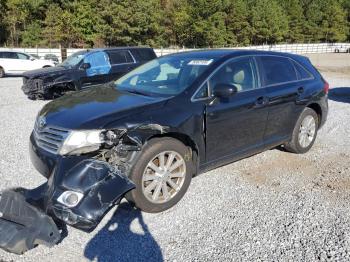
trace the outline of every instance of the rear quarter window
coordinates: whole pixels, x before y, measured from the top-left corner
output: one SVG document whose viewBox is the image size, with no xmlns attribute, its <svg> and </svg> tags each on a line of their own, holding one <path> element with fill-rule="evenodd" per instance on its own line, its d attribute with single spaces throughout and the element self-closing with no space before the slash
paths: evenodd
<svg viewBox="0 0 350 262">
<path fill-rule="evenodd" d="M 265 86 L 279 84 L 287 82 L 294 81 L 298 80 L 297 76 L 296 71 L 290 59 L 284 57 L 274 56 L 259 56 L 260 64 L 262 68 L 261 72 L 262 71 L 264 83 Z"/>
<path fill-rule="evenodd" d="M 129 51 L 125 50 L 120 50 L 122 51 L 110 51 L 108 52 L 110 59 L 110 63 L 113 64 L 111 65 L 116 64 L 133 63 L 134 61 Z"/>
<path fill-rule="evenodd" d="M 295 68 L 297 75 L 298 79 L 301 80 L 311 79 L 314 78 L 312 74 L 301 65 L 298 63 L 294 61 L 293 60 L 293 64 Z"/>
</svg>

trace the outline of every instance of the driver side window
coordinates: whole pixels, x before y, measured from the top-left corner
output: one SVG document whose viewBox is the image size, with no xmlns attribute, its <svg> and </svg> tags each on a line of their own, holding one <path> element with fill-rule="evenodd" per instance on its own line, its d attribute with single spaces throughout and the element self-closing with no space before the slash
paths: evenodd
<svg viewBox="0 0 350 262">
<path fill-rule="evenodd" d="M 242 58 L 236 59 L 233 61 L 227 63 L 216 72 L 209 81 L 211 89 L 215 88 L 216 84 L 225 84 L 232 85 L 236 87 L 238 92 L 246 91 L 257 88 L 257 80 L 255 68 L 255 64 L 253 58 L 249 57 Z"/>
<path fill-rule="evenodd" d="M 22 53 L 17 53 L 17 55 L 18 59 L 25 60 L 29 60 L 30 57 Z"/>
<path fill-rule="evenodd" d="M 95 52 L 87 55 L 84 59 L 84 63 L 89 63 L 91 67 L 86 70 L 86 72 L 87 76 L 91 76 L 98 75 L 108 74 L 111 68 L 111 66 L 108 55 L 104 52 L 102 51 L 98 51 L 100 52 Z"/>
</svg>

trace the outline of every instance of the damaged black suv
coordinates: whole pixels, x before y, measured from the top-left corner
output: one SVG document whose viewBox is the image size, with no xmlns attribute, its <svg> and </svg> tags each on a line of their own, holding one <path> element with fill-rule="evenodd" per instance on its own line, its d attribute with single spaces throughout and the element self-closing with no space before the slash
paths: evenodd
<svg viewBox="0 0 350 262">
<path fill-rule="evenodd" d="M 98 84 L 106 83 L 117 79 L 121 76 L 142 64 L 156 58 L 156 55 L 152 48 L 136 47 L 121 47 L 117 48 L 96 49 L 80 51 L 67 58 L 64 62 L 54 67 L 34 70 L 23 73 L 23 84 L 22 89 L 29 99 L 50 99 L 59 97 L 68 92 L 80 90 Z"/>
<path fill-rule="evenodd" d="M 328 84 L 306 57 L 282 53 L 240 50 L 212 50 L 181 53 L 162 57 L 149 62 L 126 74 L 115 82 L 84 90 L 59 98 L 45 105 L 38 115 L 30 140 L 30 153 L 32 162 L 38 171 L 48 178 L 48 182 L 36 189 L 19 194 L 2 196 L 1 201 L 8 203 L 11 198 L 23 204 L 23 199 L 42 210 L 40 216 L 45 218 L 44 212 L 58 223 L 65 223 L 86 231 L 94 229 L 106 212 L 120 201 L 124 196 L 137 207 L 147 212 L 159 212 L 174 206 L 184 195 L 194 175 L 251 155 L 282 145 L 286 150 L 296 153 L 305 153 L 312 147 L 319 129 L 326 121 L 328 109 Z M 31 239 L 40 239 L 40 243 L 51 243 L 56 241 L 42 237 L 55 224 L 51 221 L 41 230 L 31 224 L 37 234 L 31 233 Z M 10 216 L 11 211 L 2 210 L 0 201 L 0 210 L 9 221 L 24 221 L 16 216 Z M 22 235 L 18 233 L 13 242 L 20 242 Z M 1 246 L 8 248 L 9 244 Z"/>
</svg>

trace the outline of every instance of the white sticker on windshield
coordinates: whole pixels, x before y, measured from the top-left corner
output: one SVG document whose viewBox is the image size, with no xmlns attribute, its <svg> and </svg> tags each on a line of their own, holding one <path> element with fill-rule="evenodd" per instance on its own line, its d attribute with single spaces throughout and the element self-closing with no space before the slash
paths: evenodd
<svg viewBox="0 0 350 262">
<path fill-rule="evenodd" d="M 213 59 L 209 59 L 211 60 L 193 60 L 188 63 L 188 65 L 197 65 L 202 66 L 200 65 L 206 66 L 210 65 L 213 61 Z"/>
</svg>

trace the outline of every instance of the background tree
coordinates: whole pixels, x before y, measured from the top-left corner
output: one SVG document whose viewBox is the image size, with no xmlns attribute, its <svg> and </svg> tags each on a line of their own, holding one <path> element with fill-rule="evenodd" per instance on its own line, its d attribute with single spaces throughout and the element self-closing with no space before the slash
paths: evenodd
<svg viewBox="0 0 350 262">
<path fill-rule="evenodd" d="M 7 7 L 6 4 L 6 0 L 0 0 L 0 45 L 4 44 L 6 42 L 7 34 L 6 36 L 7 30 L 7 26 L 5 22 L 5 16 Z"/>
<path fill-rule="evenodd" d="M 252 9 L 251 20 L 252 31 L 252 35 L 253 43 L 260 44 L 265 44 L 263 43 L 272 44 L 278 42 L 282 42 L 287 35 L 288 31 L 288 19 L 281 6 L 274 0 L 256 0 L 254 5 Z"/>
<path fill-rule="evenodd" d="M 286 42 L 293 43 L 303 42 L 304 40 L 303 29 L 305 26 L 305 18 L 303 12 L 302 4 L 301 4 L 300 0 L 280 0 L 280 4 L 285 12 L 287 16 L 288 20 L 288 31 L 285 37 Z"/>
<path fill-rule="evenodd" d="M 228 44 L 233 46 L 238 45 L 247 45 L 251 44 L 252 28 L 249 22 L 249 11 L 248 6 L 246 1 L 242 0 L 229 1 L 226 10 L 227 15 L 225 23 L 227 28 L 228 38 Z"/>
<path fill-rule="evenodd" d="M 135 45 L 148 45 L 154 47 L 168 46 L 207 47 L 239 46 L 265 44 L 315 42 L 336 42 L 350 40 L 350 0 L 146 0 L 4 0 L 0 0 L 0 44 L 5 44 L 11 46 L 46 46 L 56 47 L 60 45 L 71 47 L 93 47 Z"/>
</svg>

